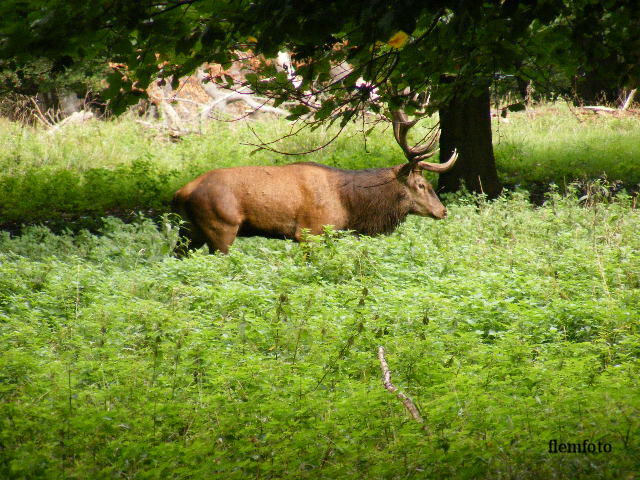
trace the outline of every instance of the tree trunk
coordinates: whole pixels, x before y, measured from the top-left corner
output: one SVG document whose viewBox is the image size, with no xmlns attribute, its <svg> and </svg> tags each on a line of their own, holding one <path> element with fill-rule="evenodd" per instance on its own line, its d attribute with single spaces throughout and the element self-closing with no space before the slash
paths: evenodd
<svg viewBox="0 0 640 480">
<path fill-rule="evenodd" d="M 453 192 L 459 190 L 463 183 L 470 192 L 484 193 L 490 198 L 495 198 L 502 192 L 502 186 L 498 179 L 493 151 L 490 110 L 490 93 L 488 85 L 481 93 L 470 95 L 454 95 L 450 101 L 439 109 L 441 134 L 440 143 L 440 154 L 442 159 L 448 159 L 455 148 L 460 156 L 453 168 L 439 177 L 438 190 L 442 192 Z"/>
</svg>

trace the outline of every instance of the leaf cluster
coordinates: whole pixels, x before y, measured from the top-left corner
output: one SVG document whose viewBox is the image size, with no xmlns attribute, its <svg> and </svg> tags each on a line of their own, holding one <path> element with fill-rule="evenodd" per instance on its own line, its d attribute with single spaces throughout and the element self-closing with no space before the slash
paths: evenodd
<svg viewBox="0 0 640 480">
<path fill-rule="evenodd" d="M 316 122 L 340 120 L 343 125 L 365 108 L 378 112 L 387 106 L 395 108 L 403 106 L 413 113 L 425 105 L 415 95 L 428 91 L 433 109 L 453 95 L 466 95 L 495 81 L 497 75 L 513 75 L 525 81 L 533 79 L 543 91 L 558 92 L 557 79 L 561 76 L 564 94 L 575 75 L 601 75 L 608 84 L 621 85 L 637 81 L 637 41 L 638 12 L 631 1 L 594 2 L 590 0 L 493 1 L 481 2 L 436 1 L 427 3 L 408 0 L 391 3 L 379 1 L 279 1 L 173 0 L 158 2 L 62 2 L 58 0 L 6 0 L 0 8 L 0 69 L 24 73 L 26 67 L 46 58 L 51 75 L 108 61 L 126 66 L 126 71 L 114 71 L 108 78 L 107 96 L 112 100 L 112 108 L 118 112 L 137 100 L 154 77 L 177 80 L 207 61 L 226 65 L 247 54 L 273 59 L 281 49 L 291 52 L 299 84 L 292 83 L 285 72 L 275 72 L 273 65 L 265 61 L 247 81 L 247 87 L 278 102 L 295 101 L 298 105 L 291 118 L 313 118 Z M 344 67 L 342 74 L 336 74 L 336 67 Z M 402 43 L 390 41 L 400 35 Z"/>
</svg>

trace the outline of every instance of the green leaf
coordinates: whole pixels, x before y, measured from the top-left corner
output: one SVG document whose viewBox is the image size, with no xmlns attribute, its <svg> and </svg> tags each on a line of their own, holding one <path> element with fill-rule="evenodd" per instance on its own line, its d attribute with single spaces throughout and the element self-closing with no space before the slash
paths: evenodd
<svg viewBox="0 0 640 480">
<path fill-rule="evenodd" d="M 328 99 L 323 101 L 321 107 L 315 112 L 314 117 L 318 120 L 325 120 L 328 116 L 332 114 L 336 106 L 336 102 L 332 99 Z"/>
<path fill-rule="evenodd" d="M 218 22 L 210 22 L 205 28 L 201 36 L 200 37 L 200 41 L 204 47 L 208 48 L 212 48 L 215 43 L 224 39 L 225 37 L 225 33 L 221 26 Z"/>
<path fill-rule="evenodd" d="M 518 103 L 511 104 L 506 107 L 505 108 L 512 112 L 524 111 L 526 109 L 526 105 L 522 102 L 518 102 Z"/>
<path fill-rule="evenodd" d="M 288 120 L 295 120 L 303 115 L 307 114 L 310 110 L 308 106 L 299 104 L 290 109 L 290 113 L 291 114 L 286 117 Z"/>
</svg>

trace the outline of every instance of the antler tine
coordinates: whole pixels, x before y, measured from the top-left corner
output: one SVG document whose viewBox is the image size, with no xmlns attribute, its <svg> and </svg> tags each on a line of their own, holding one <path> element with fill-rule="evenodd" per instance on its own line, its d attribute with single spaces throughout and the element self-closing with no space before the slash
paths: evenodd
<svg viewBox="0 0 640 480">
<path fill-rule="evenodd" d="M 429 157 L 435 154 L 436 147 L 439 136 L 439 132 L 432 136 L 427 144 L 420 146 L 416 146 L 410 147 L 407 142 L 407 135 L 409 130 L 418 122 L 419 118 L 413 120 L 409 120 L 405 112 L 401 110 L 392 111 L 394 135 L 398 144 L 399 144 L 408 160 L 413 163 Z"/>
<path fill-rule="evenodd" d="M 418 148 L 419 151 L 414 158 L 415 161 L 420 161 L 433 156 L 437 153 L 437 143 L 440 137 L 441 131 L 439 128 L 431 137 L 426 145 Z"/>
<path fill-rule="evenodd" d="M 407 157 L 407 158 L 411 160 L 413 153 L 407 143 L 407 135 L 408 131 L 415 123 L 415 121 L 409 121 L 407 116 L 402 110 L 395 110 L 397 111 L 392 111 L 394 136 L 395 136 L 397 142 L 400 146 Z"/>
<path fill-rule="evenodd" d="M 449 159 L 446 163 L 440 163 L 418 162 L 416 166 L 421 169 L 431 171 L 437 173 L 443 173 L 451 169 L 455 163 L 458 157 L 457 149 L 454 149 Z"/>
</svg>

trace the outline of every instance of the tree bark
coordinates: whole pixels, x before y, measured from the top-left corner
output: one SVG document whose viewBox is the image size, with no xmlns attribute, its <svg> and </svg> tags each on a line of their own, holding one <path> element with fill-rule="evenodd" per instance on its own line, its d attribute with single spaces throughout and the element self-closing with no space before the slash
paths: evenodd
<svg viewBox="0 0 640 480">
<path fill-rule="evenodd" d="M 447 104 L 440 107 L 439 111 L 441 132 L 440 143 L 440 154 L 443 159 L 449 158 L 455 148 L 460 156 L 452 169 L 439 177 L 438 192 L 453 192 L 459 190 L 463 183 L 470 192 L 486 194 L 490 198 L 494 198 L 500 195 L 502 186 L 498 178 L 493 150 L 490 111 L 490 93 L 488 84 L 480 93 L 468 94 L 455 94 Z"/>
</svg>

